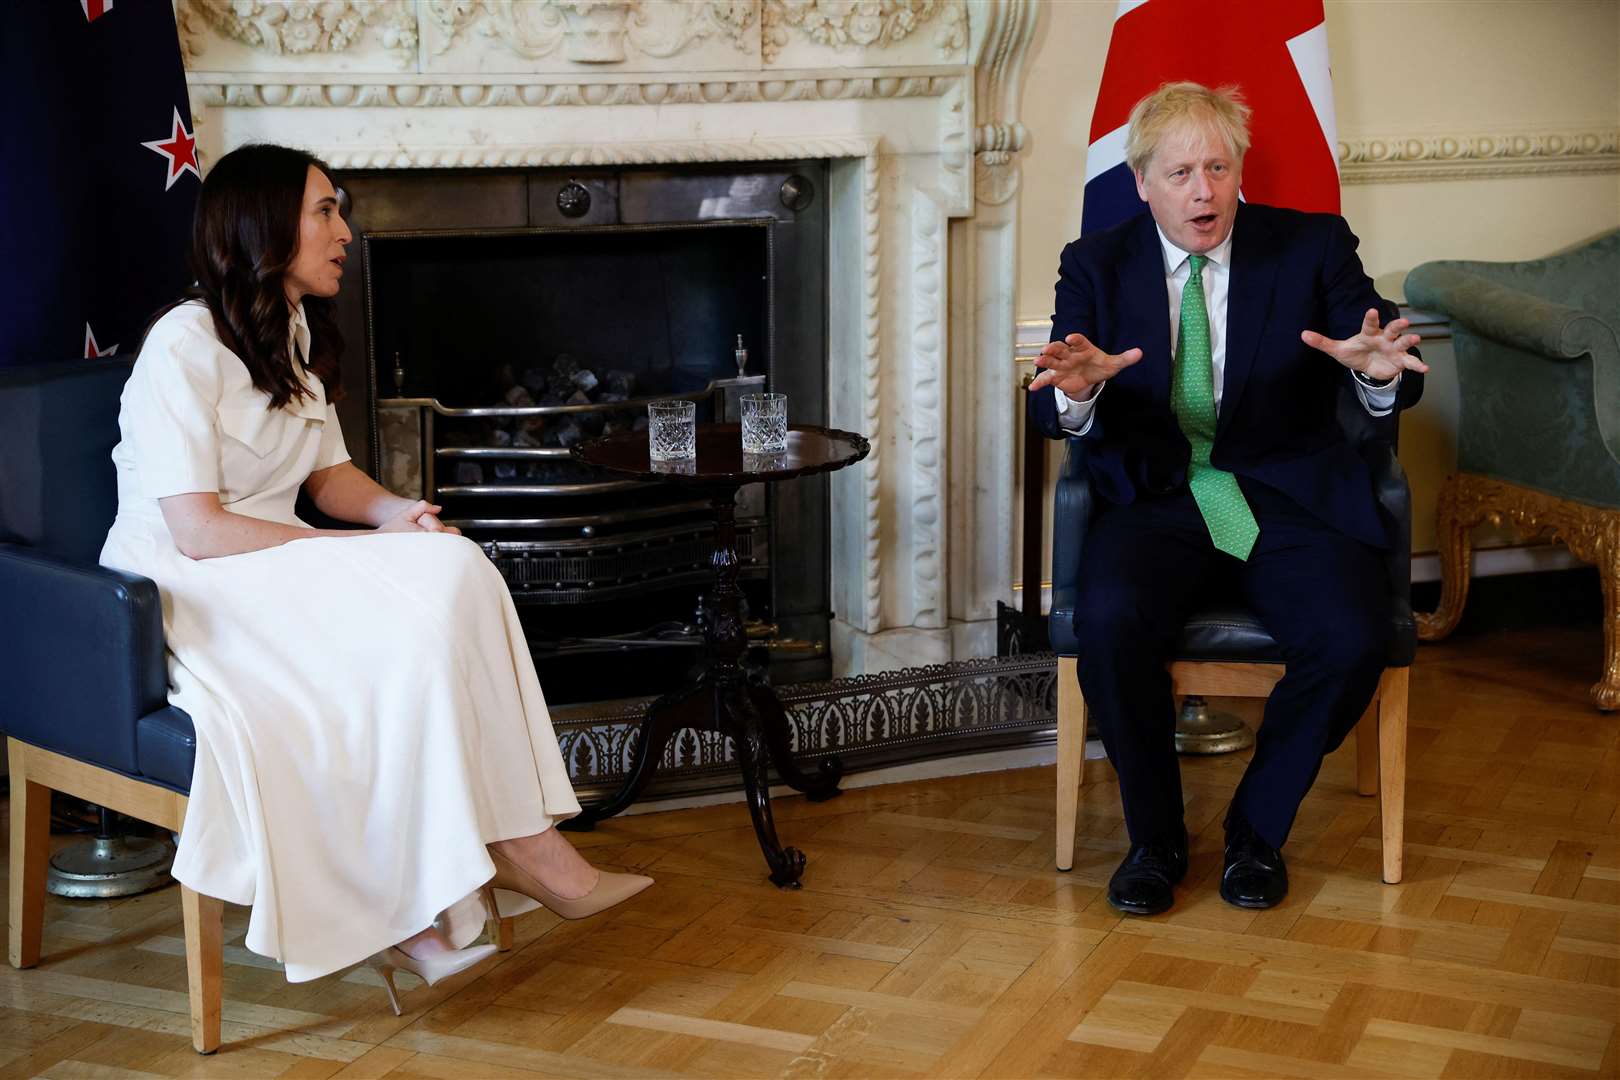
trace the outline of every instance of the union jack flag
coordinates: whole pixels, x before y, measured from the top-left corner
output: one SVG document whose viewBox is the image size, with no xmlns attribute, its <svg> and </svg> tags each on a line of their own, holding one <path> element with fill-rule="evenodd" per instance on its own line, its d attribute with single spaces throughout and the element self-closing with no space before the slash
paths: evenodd
<svg viewBox="0 0 1620 1080">
<path fill-rule="evenodd" d="M 1251 109 L 1251 146 L 1243 165 L 1242 196 L 1249 201 L 1319 212 L 1339 212 L 1340 198 L 1333 100 L 1326 28 L 1322 0 L 1245 0 L 1240 4 L 1210 4 L 1205 0 L 1120 0 L 1091 124 L 1082 219 L 1082 235 L 1105 229 L 1145 211 L 1124 158 L 1129 112 L 1135 103 L 1167 81 L 1191 80 L 1210 86 L 1237 85 Z"/>
<path fill-rule="evenodd" d="M 6 7 L 6 30 L 0 34 L 0 90 L 8 104 L 5 161 L 0 171 L 0 367 L 133 352 L 152 313 L 187 284 L 185 259 L 200 173 L 172 5 L 168 0 L 30 0 Z"/>
</svg>

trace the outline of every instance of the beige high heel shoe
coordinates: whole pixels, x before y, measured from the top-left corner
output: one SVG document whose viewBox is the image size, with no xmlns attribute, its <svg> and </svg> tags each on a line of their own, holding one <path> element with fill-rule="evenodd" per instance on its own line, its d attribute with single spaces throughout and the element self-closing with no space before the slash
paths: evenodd
<svg viewBox="0 0 1620 1080">
<path fill-rule="evenodd" d="M 403 1015 L 393 973 L 401 968 L 416 975 L 429 986 L 470 968 L 497 952 L 493 944 L 480 946 L 441 953 L 422 959 L 413 957 L 396 946 L 392 946 L 372 956 L 370 961 L 382 977 L 395 1016 Z"/>
<path fill-rule="evenodd" d="M 491 921 L 497 922 L 538 909 L 542 906 L 540 902 L 524 895 L 504 889 L 496 889 L 486 884 L 443 911 L 434 924 L 455 950 L 466 948 L 483 933 Z M 498 929 L 490 933 L 491 942 L 501 943 L 505 939 Z"/>
<path fill-rule="evenodd" d="M 502 853 L 492 848 L 489 853 L 496 867 L 496 875 L 490 884 L 496 890 L 508 890 L 538 901 L 551 911 L 566 919 L 580 919 L 588 917 L 628 899 L 653 884 L 653 880 L 647 876 L 599 871 L 599 880 L 590 892 L 579 898 L 563 898 L 538 881 Z"/>
</svg>

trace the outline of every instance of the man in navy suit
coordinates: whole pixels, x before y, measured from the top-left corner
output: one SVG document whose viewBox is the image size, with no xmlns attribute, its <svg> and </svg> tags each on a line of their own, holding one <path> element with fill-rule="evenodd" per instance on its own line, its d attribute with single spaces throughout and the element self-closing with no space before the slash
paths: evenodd
<svg viewBox="0 0 1620 1080">
<path fill-rule="evenodd" d="M 1357 241 L 1343 219 L 1239 202 L 1249 112 L 1234 92 L 1175 82 L 1144 98 L 1132 111 L 1126 158 L 1150 213 L 1067 245 L 1062 253 L 1052 333 L 1031 388 L 1031 417 L 1050 437 L 1084 439 L 1098 506 L 1083 548 L 1075 620 L 1080 685 L 1118 775 L 1131 849 L 1110 882 L 1108 901 L 1124 913 L 1151 914 L 1168 909 L 1188 863 L 1168 657 L 1186 617 L 1213 588 L 1234 588 L 1284 649 L 1287 671 L 1269 698 L 1253 757 L 1228 811 L 1221 896 L 1240 907 L 1270 908 L 1287 893 L 1283 844 L 1325 754 L 1339 746 L 1370 702 L 1384 667 L 1393 627 L 1381 551 L 1397 541 L 1378 513 L 1370 475 L 1335 419 L 1337 396 L 1348 380 L 1373 416 L 1416 403 L 1426 366 L 1411 351 L 1418 339 L 1375 292 L 1355 253 Z"/>
</svg>

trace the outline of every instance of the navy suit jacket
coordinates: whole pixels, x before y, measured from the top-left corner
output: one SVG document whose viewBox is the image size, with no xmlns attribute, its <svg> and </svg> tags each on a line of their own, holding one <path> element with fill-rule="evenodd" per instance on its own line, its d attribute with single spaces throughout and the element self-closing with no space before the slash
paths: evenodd
<svg viewBox="0 0 1620 1080">
<path fill-rule="evenodd" d="M 1398 315 L 1395 305 L 1378 297 L 1355 252 L 1358 242 L 1343 218 L 1240 202 L 1234 227 L 1228 292 L 1226 357 L 1212 465 L 1280 491 L 1336 529 L 1375 547 L 1390 548 L 1394 538 L 1378 510 L 1368 469 L 1360 453 L 1348 442 L 1336 418 L 1338 399 L 1353 375 L 1331 357 L 1301 343 L 1300 332 L 1309 328 L 1337 340 L 1357 334 L 1367 309 L 1377 307 L 1384 323 Z M 1184 486 L 1191 449 L 1170 407 L 1172 362 L 1168 296 L 1161 243 L 1151 214 L 1144 213 L 1126 223 L 1068 244 L 1062 252 L 1051 339 L 1078 332 L 1112 355 L 1140 346 L 1143 358 L 1107 381 L 1086 434 L 1087 466 L 1098 494 L 1115 503 L 1128 503 L 1142 495 L 1171 493 Z M 1030 394 L 1030 420 L 1051 438 L 1073 437 L 1058 425 L 1055 398 L 1050 388 Z M 1402 377 L 1396 408 L 1410 407 L 1422 394 L 1422 375 L 1408 370 Z"/>
</svg>

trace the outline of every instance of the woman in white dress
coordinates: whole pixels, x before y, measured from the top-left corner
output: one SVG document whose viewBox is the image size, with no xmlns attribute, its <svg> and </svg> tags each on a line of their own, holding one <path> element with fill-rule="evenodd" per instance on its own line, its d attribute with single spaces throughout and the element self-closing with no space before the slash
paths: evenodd
<svg viewBox="0 0 1620 1080">
<path fill-rule="evenodd" d="M 290 982 L 317 978 L 369 957 L 381 968 L 397 1013 L 392 969 L 406 967 L 431 983 L 484 959 L 494 946 L 470 948 L 500 888 L 532 898 L 502 897 L 502 914 L 543 903 L 565 917 L 584 917 L 638 893 L 651 879 L 593 870 L 552 826 L 578 811 L 518 618 L 503 580 L 477 546 L 440 522 L 436 505 L 395 497 L 350 462 L 331 400 L 338 392 L 338 337 L 325 306 L 340 287 L 349 235 L 327 167 L 302 151 L 256 144 L 226 154 L 208 173 L 197 208 L 191 258 L 198 285 L 152 324 L 122 396 L 117 465 L 119 508 L 100 561 L 154 579 L 161 593 L 172 703 L 190 714 L 196 729 L 195 769 L 173 876 L 200 893 L 251 907 L 246 947 L 282 961 Z M 309 528 L 293 514 L 300 488 L 330 517 L 373 527 L 340 531 Z"/>
</svg>

